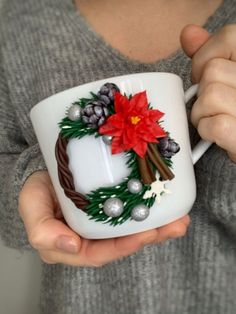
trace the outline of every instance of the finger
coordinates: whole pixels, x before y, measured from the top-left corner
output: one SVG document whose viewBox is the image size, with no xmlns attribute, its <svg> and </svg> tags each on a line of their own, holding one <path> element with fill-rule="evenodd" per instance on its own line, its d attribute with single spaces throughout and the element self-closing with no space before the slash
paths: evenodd
<svg viewBox="0 0 236 314">
<path fill-rule="evenodd" d="M 27 229 L 30 224 L 36 225 L 41 219 L 45 219 L 45 217 L 52 218 L 54 217 L 54 207 L 58 205 L 55 197 L 50 179 L 46 171 L 42 172 L 36 172 L 31 175 L 26 181 L 21 191 L 19 198 L 19 211 Z M 43 207 L 42 204 L 42 199 L 43 201 Z"/>
<path fill-rule="evenodd" d="M 216 34 L 212 35 L 200 49 L 195 53 L 192 59 L 192 78 L 194 82 L 199 82 L 201 78 L 205 65 L 211 60 L 215 58 L 222 58 L 234 61 L 236 60 L 236 25 L 227 25 L 219 30 Z"/>
<path fill-rule="evenodd" d="M 171 237 L 183 236 L 186 232 L 189 217 L 184 217 L 174 222 L 162 227 L 139 233 L 113 239 L 106 240 L 96 241 L 89 243 L 84 253 L 86 253 L 86 259 L 90 260 L 95 257 L 96 262 L 103 264 L 112 261 L 121 257 L 127 256 L 135 252 L 147 244 L 160 242 L 166 240 Z"/>
<path fill-rule="evenodd" d="M 192 57 L 207 40 L 209 39 L 210 35 L 207 31 L 200 26 L 191 24 L 186 26 L 182 29 L 180 36 L 180 41 L 183 49 L 186 54 L 190 57 Z"/>
<path fill-rule="evenodd" d="M 194 126 L 197 127 L 199 123 L 199 121 L 203 118 L 209 117 L 221 114 L 226 114 L 234 116 L 236 119 L 236 89 L 220 83 L 212 83 L 207 85 L 198 98 L 194 104 L 191 113 L 191 120 Z"/>
<path fill-rule="evenodd" d="M 177 220 L 162 227 L 158 228 L 158 237 L 157 237 L 155 242 L 160 242 L 171 238 L 175 238 L 184 236 L 186 233 L 188 225 L 189 227 L 190 221 L 190 217 L 187 215 Z"/>
<path fill-rule="evenodd" d="M 204 69 L 199 86 L 198 91 L 198 95 L 202 95 L 201 94 L 206 87 L 210 84 L 217 82 L 236 88 L 236 62 L 220 58 L 216 58 L 207 62 Z"/>
<path fill-rule="evenodd" d="M 206 140 L 213 142 L 224 149 L 229 152 L 232 156 L 236 154 L 236 146 L 232 143 L 235 143 L 236 139 L 236 118 L 232 116 L 225 114 L 220 114 L 212 117 L 202 118 L 199 122 L 198 127 L 198 131 L 201 137 Z"/>
<path fill-rule="evenodd" d="M 81 240 L 79 236 L 73 231 L 65 225 L 62 221 L 55 219 L 50 219 L 50 218 L 43 221 L 36 226 L 32 227 L 29 233 L 29 242 L 35 249 L 40 250 L 56 250 L 65 253 L 78 254 L 81 244 Z"/>
<path fill-rule="evenodd" d="M 151 242 L 156 239 L 156 230 L 154 230 L 143 232 L 136 234 L 131 235 L 118 238 L 95 240 L 82 239 L 82 241 L 79 253 L 75 255 L 73 254 L 68 254 L 52 250 L 47 251 L 43 250 L 40 253 L 41 257 L 45 262 L 50 263 L 60 263 L 77 266 L 93 266 L 97 267 L 118 259 L 122 257 L 130 255 L 138 250 L 146 244 Z"/>
<path fill-rule="evenodd" d="M 87 241 L 82 245 L 80 253 L 81 261 L 82 263 L 88 261 L 90 265 L 100 266 L 118 259 L 129 255 L 134 253 L 140 249 L 146 244 L 151 243 L 156 240 L 157 233 L 157 229 L 146 231 L 138 233 L 116 238 L 111 239 L 97 240 Z"/>
<path fill-rule="evenodd" d="M 162 227 L 148 231 L 113 239 L 97 240 L 91 240 L 83 239 L 80 251 L 78 255 L 66 254 L 55 251 L 44 251 L 40 252 L 41 258 L 48 263 L 60 263 L 78 266 L 86 265 L 98 267 L 118 259 L 122 257 L 127 256 L 135 252 L 141 248 L 146 244 L 153 243 L 157 243 L 168 239 L 172 237 L 179 237 L 184 235 L 190 222 L 189 216 L 186 216 L 174 222 Z"/>
<path fill-rule="evenodd" d="M 72 253 L 78 252 L 80 245 L 80 237 L 60 220 L 54 218 L 54 213 L 55 199 L 50 186 L 50 181 L 44 173 L 32 175 L 31 178 L 27 180 L 20 194 L 19 201 L 19 211 L 22 218 L 23 219 L 30 243 L 34 248 L 38 250 L 44 249 L 48 250 L 52 249 L 57 250 L 61 250 Z"/>
</svg>

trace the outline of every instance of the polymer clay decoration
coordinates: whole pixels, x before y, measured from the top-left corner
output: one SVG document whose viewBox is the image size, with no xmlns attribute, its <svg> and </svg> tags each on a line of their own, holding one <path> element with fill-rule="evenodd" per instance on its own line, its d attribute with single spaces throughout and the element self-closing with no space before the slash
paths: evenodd
<svg viewBox="0 0 236 314">
<path fill-rule="evenodd" d="M 113 83 L 105 83 L 97 93 L 90 92 L 90 97 L 82 98 L 74 102 L 68 110 L 65 117 L 59 123 L 60 131 L 56 145 L 55 151 L 58 167 L 59 180 L 66 196 L 72 200 L 77 208 L 86 212 L 90 219 L 115 226 L 123 223 L 129 219 L 136 221 L 144 221 L 149 215 L 150 209 L 156 200 L 159 205 L 162 195 L 170 193 L 165 187 L 165 182 L 174 178 L 171 158 L 181 149 L 178 145 L 161 126 L 160 119 L 165 115 L 160 111 L 152 108 L 148 103 L 146 90 L 128 97 L 121 94 L 119 88 Z M 131 173 L 117 185 L 112 187 L 99 187 L 85 195 L 75 190 L 73 175 L 69 168 L 69 158 L 66 152 L 68 141 L 72 138 L 80 139 L 85 136 L 102 137 L 103 142 L 110 147 L 112 155 L 124 152 L 127 159 L 126 163 Z"/>
</svg>

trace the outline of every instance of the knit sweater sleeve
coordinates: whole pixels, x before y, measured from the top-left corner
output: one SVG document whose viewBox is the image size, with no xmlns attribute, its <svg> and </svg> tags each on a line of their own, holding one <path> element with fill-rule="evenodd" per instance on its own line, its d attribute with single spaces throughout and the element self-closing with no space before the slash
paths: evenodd
<svg viewBox="0 0 236 314">
<path fill-rule="evenodd" d="M 19 127 L 15 113 L 12 106 L 6 79 L 4 73 L 3 63 L 0 55 L 0 110 L 0 192 L 0 235 L 5 244 L 11 247 L 18 248 L 30 248 L 24 226 L 17 209 L 18 207 L 18 198 L 21 188 L 28 176 L 30 176 L 34 171 L 39 170 L 46 169 L 38 144 L 29 147 L 24 139 Z"/>
<path fill-rule="evenodd" d="M 197 194 L 201 194 L 205 209 L 216 224 L 220 223 L 224 228 L 225 230 L 236 238 L 236 164 L 232 161 L 231 161 L 226 152 L 214 144 L 207 153 L 199 162 L 196 167 L 197 184 L 198 188 Z"/>
</svg>

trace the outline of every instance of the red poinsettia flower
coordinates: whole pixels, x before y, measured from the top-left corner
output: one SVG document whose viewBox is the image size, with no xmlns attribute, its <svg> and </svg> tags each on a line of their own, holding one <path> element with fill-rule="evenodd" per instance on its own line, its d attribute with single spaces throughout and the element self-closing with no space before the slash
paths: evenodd
<svg viewBox="0 0 236 314">
<path fill-rule="evenodd" d="M 113 154 L 132 149 L 141 157 L 144 157 L 147 149 L 147 143 L 152 142 L 157 143 L 159 138 L 167 136 L 165 132 L 157 122 L 164 114 L 158 110 L 148 109 L 148 104 L 146 91 L 135 94 L 131 99 L 129 99 L 118 92 L 115 93 L 114 100 L 115 114 L 111 115 L 99 129 L 100 134 L 113 136 L 112 143 L 112 152 Z"/>
</svg>

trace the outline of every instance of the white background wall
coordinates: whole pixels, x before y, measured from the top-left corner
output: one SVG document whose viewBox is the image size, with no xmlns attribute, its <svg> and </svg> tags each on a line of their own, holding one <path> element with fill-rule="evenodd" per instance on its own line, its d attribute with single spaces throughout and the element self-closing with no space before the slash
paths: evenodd
<svg viewBox="0 0 236 314">
<path fill-rule="evenodd" d="M 7 248 L 3 244 L 0 239 L 0 314 L 39 314 L 39 306 L 38 308 L 39 300 L 40 282 L 41 272 L 41 263 L 36 253 L 30 252 L 20 253 L 19 251 Z M 0 10 L 2 1 L 0 0 Z"/>
</svg>

